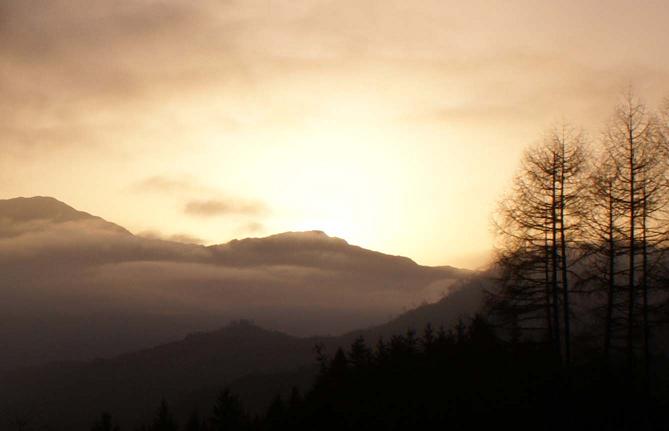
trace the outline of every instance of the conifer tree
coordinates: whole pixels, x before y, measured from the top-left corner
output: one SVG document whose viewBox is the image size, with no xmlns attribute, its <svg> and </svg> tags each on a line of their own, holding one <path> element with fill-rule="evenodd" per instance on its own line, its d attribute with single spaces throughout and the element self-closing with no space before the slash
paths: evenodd
<svg viewBox="0 0 669 431">
<path fill-rule="evenodd" d="M 214 406 L 210 420 L 212 431 L 233 431 L 244 430 L 248 428 L 249 422 L 248 418 L 238 397 L 231 393 L 229 389 L 225 389 L 219 393 Z"/>
<path fill-rule="evenodd" d="M 110 414 L 105 411 L 98 420 L 94 424 L 91 429 L 91 431 L 119 431 L 119 426 L 113 424 L 112 418 Z"/>
<path fill-rule="evenodd" d="M 177 431 L 178 427 L 176 422 L 173 416 L 165 399 L 163 399 L 158 409 L 152 425 L 150 428 L 151 431 Z"/>
</svg>

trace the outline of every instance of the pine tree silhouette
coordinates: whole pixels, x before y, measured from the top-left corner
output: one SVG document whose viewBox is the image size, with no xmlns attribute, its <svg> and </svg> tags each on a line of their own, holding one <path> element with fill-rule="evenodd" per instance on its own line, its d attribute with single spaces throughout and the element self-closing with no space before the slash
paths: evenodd
<svg viewBox="0 0 669 431">
<path fill-rule="evenodd" d="M 238 397 L 232 394 L 228 388 L 219 393 L 210 420 L 212 431 L 235 431 L 248 429 L 249 425 L 249 420 Z"/>
<path fill-rule="evenodd" d="M 113 425 L 111 416 L 108 412 L 103 412 L 98 420 L 94 424 L 91 429 L 91 431 L 119 431 L 119 426 Z"/>
<path fill-rule="evenodd" d="M 200 417 L 197 410 L 193 410 L 190 415 L 188 420 L 186 424 L 185 431 L 206 431 L 206 424 Z"/>
<path fill-rule="evenodd" d="M 159 407 L 150 430 L 153 431 L 177 431 L 178 427 L 176 422 L 173 416 L 165 399 L 163 399 Z"/>
</svg>

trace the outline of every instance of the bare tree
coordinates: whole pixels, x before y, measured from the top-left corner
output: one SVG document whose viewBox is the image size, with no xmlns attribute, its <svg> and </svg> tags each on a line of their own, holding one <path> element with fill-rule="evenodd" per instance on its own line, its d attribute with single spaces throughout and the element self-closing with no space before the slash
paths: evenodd
<svg viewBox="0 0 669 431">
<path fill-rule="evenodd" d="M 583 178 L 587 172 L 586 165 L 586 145 L 582 132 L 564 124 L 560 128 L 554 129 L 551 133 L 554 151 L 558 153 L 557 161 L 559 172 L 558 176 L 559 192 L 557 231 L 559 231 L 560 257 L 559 265 L 561 272 L 562 309 L 563 315 L 565 358 L 567 364 L 571 363 L 571 310 L 570 285 L 569 281 L 571 264 L 569 257 L 578 251 L 582 227 L 581 223 L 584 211 Z"/>
<path fill-rule="evenodd" d="M 606 360 L 610 362 L 614 336 L 619 332 L 621 305 L 619 287 L 621 268 L 619 257 L 621 253 L 621 219 L 624 212 L 619 203 L 618 166 L 606 152 L 599 156 L 597 162 L 589 175 L 588 186 L 584 191 L 587 204 L 588 217 L 582 217 L 582 246 L 587 264 L 583 270 L 582 281 L 590 287 L 589 292 L 596 294 L 594 306 L 596 312 L 602 311 L 604 326 L 603 347 Z"/>
<path fill-rule="evenodd" d="M 512 192 L 500 203 L 495 221 L 498 244 L 498 266 L 502 283 L 500 291 L 494 293 L 491 301 L 494 311 L 506 318 L 505 322 L 519 325 L 521 329 L 541 330 L 568 365 L 571 360 L 571 308 L 569 276 L 570 270 L 569 254 L 576 248 L 571 246 L 577 241 L 580 212 L 581 180 L 585 172 L 586 152 L 583 134 L 567 125 L 551 129 L 541 143 L 525 151 L 519 174 L 515 177 Z"/>
<path fill-rule="evenodd" d="M 625 297 L 626 351 L 630 367 L 634 363 L 635 351 L 638 347 L 636 340 L 640 339 L 645 368 L 649 370 L 650 350 L 650 313 L 654 267 L 660 263 L 661 250 L 666 239 L 663 222 L 660 215 L 667 205 L 666 154 L 658 118 L 647 111 L 647 107 L 630 92 L 616 110 L 606 130 L 603 146 L 613 165 L 616 177 L 612 193 L 621 212 L 618 228 L 624 246 L 620 251 L 625 257 L 626 281 L 623 286 Z"/>
</svg>

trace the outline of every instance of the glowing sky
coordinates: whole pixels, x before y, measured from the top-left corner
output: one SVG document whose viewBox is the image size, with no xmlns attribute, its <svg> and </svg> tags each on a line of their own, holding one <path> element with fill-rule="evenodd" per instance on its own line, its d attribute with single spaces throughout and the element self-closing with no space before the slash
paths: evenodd
<svg viewBox="0 0 669 431">
<path fill-rule="evenodd" d="M 631 83 L 651 105 L 669 93 L 669 9 L 665 1 L 585 1 L 315 0 L 133 0 L 2 0 L 0 6 L 0 197 L 49 195 L 145 235 L 213 243 L 292 230 L 320 229 L 364 247 L 412 257 L 420 263 L 477 266 L 491 246 L 489 223 L 491 210 L 513 175 L 521 151 L 554 122 L 565 119 L 584 126 L 595 139 L 622 89 Z"/>
</svg>

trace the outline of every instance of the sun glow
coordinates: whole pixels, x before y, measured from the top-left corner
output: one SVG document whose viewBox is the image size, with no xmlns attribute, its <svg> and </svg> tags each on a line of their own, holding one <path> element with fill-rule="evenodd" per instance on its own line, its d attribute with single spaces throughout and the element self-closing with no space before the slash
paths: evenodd
<svg viewBox="0 0 669 431">
<path fill-rule="evenodd" d="M 389 151 L 382 151 L 382 146 L 392 142 L 392 135 L 387 129 L 382 133 L 372 125 L 349 121 L 334 115 L 314 122 L 287 139 L 288 154 L 300 154 L 299 158 L 284 159 L 276 172 L 269 174 L 273 177 L 283 174 L 288 177 L 281 183 L 284 194 L 277 190 L 278 206 L 291 215 L 291 230 L 322 230 L 331 235 L 342 237 L 354 243 L 367 244 L 384 226 L 383 210 L 391 194 L 387 191 L 399 187 L 392 172 L 397 172 L 396 161 L 385 157 Z M 285 146 L 276 150 L 281 152 L 286 150 Z"/>
<path fill-rule="evenodd" d="M 333 95 L 328 91 L 319 107 L 298 118 L 292 118 L 278 106 L 268 106 L 264 112 L 248 116 L 250 123 L 233 130 L 213 126 L 202 138 L 206 151 L 185 155 L 185 163 L 203 168 L 198 172 L 199 183 L 214 185 L 222 191 L 264 203 L 269 210 L 265 215 L 252 220 L 232 217 L 190 220 L 181 218 L 180 222 L 192 235 L 217 243 L 236 238 L 267 235 L 287 231 L 320 230 L 366 248 L 415 257 L 421 263 L 439 264 L 452 261 L 454 254 L 474 253 L 487 232 L 465 233 L 459 225 L 469 222 L 464 218 L 487 217 L 464 209 L 474 200 L 481 198 L 482 193 L 462 193 L 461 189 L 471 187 L 463 182 L 471 168 L 472 150 L 462 144 L 456 130 L 446 130 L 402 121 L 397 102 L 363 95 Z M 414 238 L 429 238 L 440 236 L 446 240 L 418 242 Z M 445 213 L 445 202 L 451 203 L 452 211 Z"/>
</svg>

